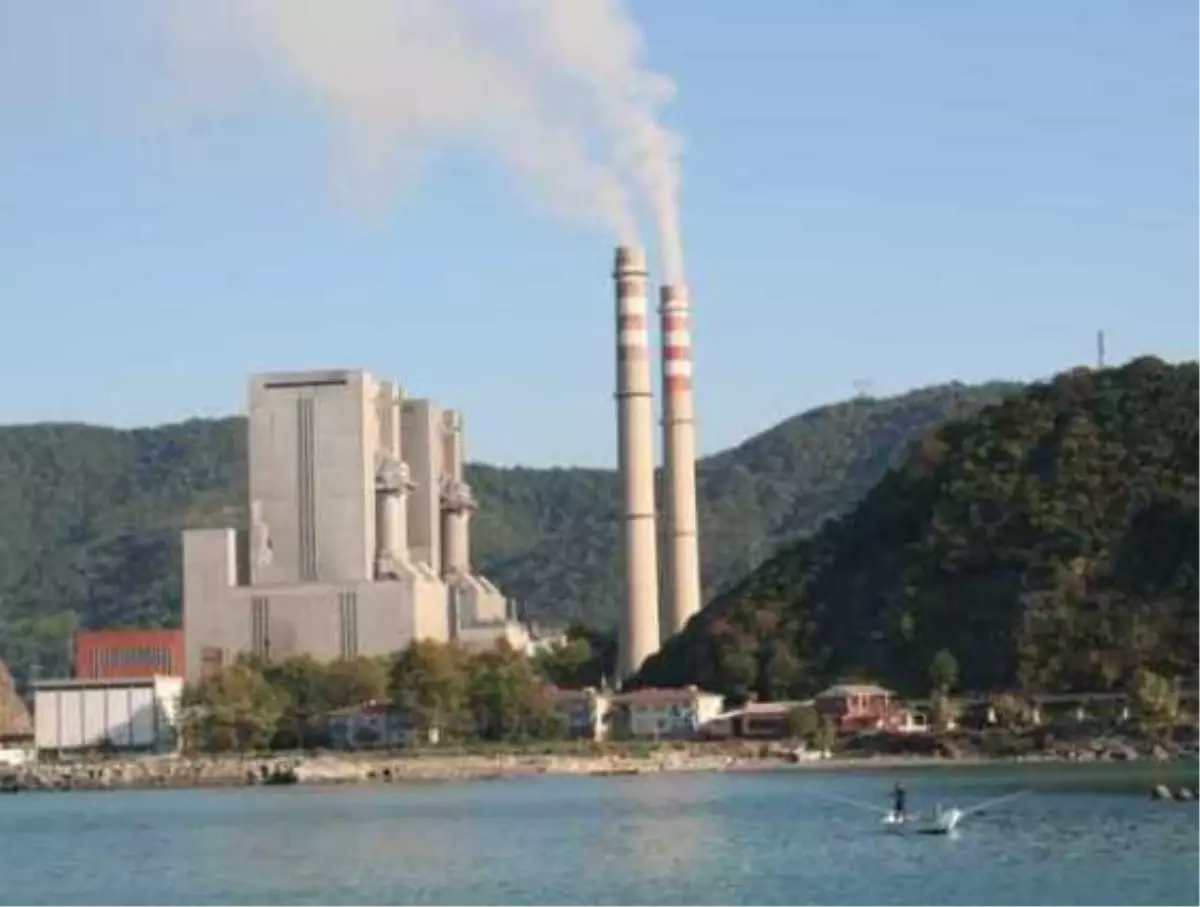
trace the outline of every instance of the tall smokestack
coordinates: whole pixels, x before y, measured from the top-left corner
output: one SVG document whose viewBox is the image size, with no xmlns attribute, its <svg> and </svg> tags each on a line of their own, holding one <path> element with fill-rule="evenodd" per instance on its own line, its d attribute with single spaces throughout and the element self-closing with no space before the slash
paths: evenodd
<svg viewBox="0 0 1200 907">
<path fill-rule="evenodd" d="M 664 612 L 664 635 L 669 636 L 679 632 L 701 607 L 700 588 L 695 466 L 696 452 L 692 383 L 690 309 L 687 288 L 682 284 L 668 284 L 661 287 L 661 324 L 663 404 L 664 472 L 666 540 L 666 589 Z"/>
<path fill-rule="evenodd" d="M 618 650 L 618 674 L 621 681 L 636 672 L 646 658 L 658 649 L 658 579 L 654 498 L 653 400 L 649 358 L 646 260 L 643 250 L 623 246 L 616 249 L 614 276 L 616 286 L 617 344 L 618 464 L 624 493 L 624 560 L 625 596 Z"/>
</svg>

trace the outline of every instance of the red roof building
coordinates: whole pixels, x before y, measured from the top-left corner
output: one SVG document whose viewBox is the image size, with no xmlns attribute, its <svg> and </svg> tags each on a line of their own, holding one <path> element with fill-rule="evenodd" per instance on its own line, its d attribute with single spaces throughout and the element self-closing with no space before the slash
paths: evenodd
<svg viewBox="0 0 1200 907">
<path fill-rule="evenodd" d="M 75 675 L 81 679 L 118 679 L 158 676 L 185 676 L 183 631 L 179 629 L 144 629 L 140 630 L 116 630 L 78 631 L 75 640 Z"/>
</svg>

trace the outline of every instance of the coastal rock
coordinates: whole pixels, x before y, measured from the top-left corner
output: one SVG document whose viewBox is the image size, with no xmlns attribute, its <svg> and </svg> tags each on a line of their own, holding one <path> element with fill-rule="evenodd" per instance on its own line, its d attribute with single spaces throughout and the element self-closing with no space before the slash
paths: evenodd
<svg viewBox="0 0 1200 907">
<path fill-rule="evenodd" d="M 1189 801 L 1193 800 L 1195 795 L 1193 790 L 1187 787 L 1181 787 L 1175 794 L 1175 799 L 1181 801 Z"/>
<path fill-rule="evenodd" d="M 1151 791 L 1152 798 L 1158 800 L 1167 800 L 1172 799 L 1172 794 L 1169 788 L 1163 784 L 1158 784 Z"/>
</svg>

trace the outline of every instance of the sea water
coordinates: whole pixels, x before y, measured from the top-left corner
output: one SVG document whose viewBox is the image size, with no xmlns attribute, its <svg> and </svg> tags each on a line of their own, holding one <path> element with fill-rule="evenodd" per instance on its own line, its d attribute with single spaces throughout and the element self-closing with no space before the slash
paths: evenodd
<svg viewBox="0 0 1200 907">
<path fill-rule="evenodd" d="M 1153 772 L 1132 765 L 852 772 L 805 769 L 764 773 L 659 774 L 630 777 L 546 777 L 463 783 L 158 791 L 26 793 L 0 798 L 0 902 L 19 904 L 1019 904 L 1196 904 L 1200 899 L 1197 807 L 1192 803 L 1154 802 L 1148 794 Z M 1023 788 L 1030 794 L 967 817 L 952 838 L 894 834 L 873 813 L 834 798 L 888 807 L 891 785 L 903 780 L 913 812 L 953 805 L 962 808 Z M 1194 766 L 1173 783 L 1196 783 Z"/>
</svg>

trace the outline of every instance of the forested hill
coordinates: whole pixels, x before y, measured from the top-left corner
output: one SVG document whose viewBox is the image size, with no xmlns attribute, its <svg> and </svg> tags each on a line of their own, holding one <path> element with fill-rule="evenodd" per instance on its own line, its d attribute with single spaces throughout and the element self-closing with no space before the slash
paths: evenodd
<svg viewBox="0 0 1200 907">
<path fill-rule="evenodd" d="M 929 690 L 933 657 L 944 650 L 954 657 L 963 689 L 1096 690 L 1123 686 L 1139 666 L 1166 676 L 1194 677 L 1197 663 L 1197 366 L 1146 358 L 1109 371 L 1074 370 L 929 435 L 846 516 L 779 554 L 710 606 L 643 668 L 639 683 L 695 683 L 731 694 L 804 695 L 835 679 L 872 676 L 912 694 Z"/>
<path fill-rule="evenodd" d="M 37 425 L 0 428 L 0 654 L 22 678 L 36 661 L 44 673 L 66 671 L 73 626 L 161 625 L 179 620 L 179 531 L 186 526 L 242 525 L 245 513 L 245 423 L 238 417 L 126 431 L 76 425 Z M 712 591 L 737 579 L 786 541 L 804 534 L 853 505 L 917 437 L 935 425 L 1000 399 L 1012 385 L 939 386 L 888 399 L 861 399 L 817 409 L 787 421 L 737 447 L 701 462 L 699 488 L 706 589 Z M 476 464 L 468 473 L 481 504 L 474 526 L 475 561 L 534 618 L 581 619 L 602 627 L 615 620 L 619 573 L 616 558 L 620 504 L 616 474 L 598 469 L 497 469 Z"/>
</svg>

